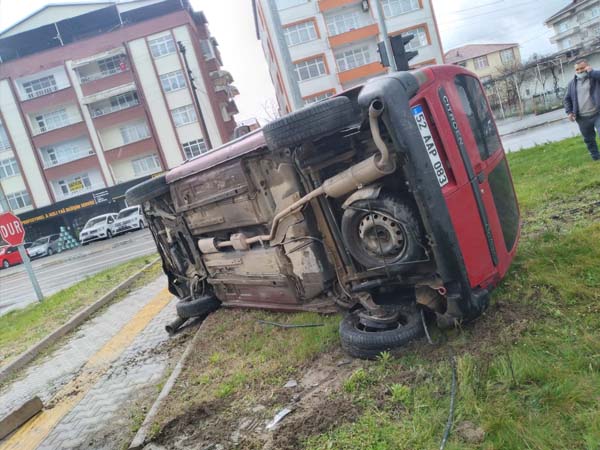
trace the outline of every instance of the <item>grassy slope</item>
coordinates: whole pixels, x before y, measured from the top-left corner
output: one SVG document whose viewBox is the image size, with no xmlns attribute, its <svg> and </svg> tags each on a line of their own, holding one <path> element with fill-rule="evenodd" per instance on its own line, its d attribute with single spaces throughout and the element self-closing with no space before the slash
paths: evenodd
<svg viewBox="0 0 600 450">
<path fill-rule="evenodd" d="M 455 430 L 446 449 L 600 449 L 600 300 L 597 292 L 600 283 L 600 225 L 593 222 L 594 212 L 586 206 L 598 200 L 600 189 L 600 163 L 592 163 L 579 138 L 522 151 L 509 157 L 525 223 L 519 254 L 508 277 L 494 295 L 490 312 L 470 326 L 449 333 L 448 342 L 457 356 L 459 382 L 455 426 L 465 427 L 468 420 L 476 431 L 485 431 L 484 442 Z M 300 423 L 295 429 L 293 416 L 274 436 L 273 449 L 325 449 L 372 450 L 438 448 L 446 421 L 449 402 L 450 369 L 446 345 L 434 349 L 423 341 L 413 346 L 397 359 L 385 357 L 375 362 L 356 362 L 341 366 L 337 330 L 338 316 L 322 317 L 312 314 L 276 314 L 259 311 L 221 310 L 209 317 L 203 327 L 202 351 L 194 352 L 166 403 L 153 429 L 159 442 L 170 443 L 188 435 L 190 448 L 202 448 L 203 444 L 227 441 L 241 418 L 259 403 L 267 407 L 261 418 L 269 418 L 289 401 L 290 393 L 281 387 L 290 378 L 300 379 L 322 362 L 333 365 L 333 373 L 345 374 L 343 386 L 329 391 L 313 408 L 314 413 L 298 418 L 302 408 L 293 414 Z M 323 322 L 322 328 L 283 330 L 257 324 L 257 318 L 290 323 Z M 249 438 L 237 446 L 245 450 L 263 448 L 263 442 Z M 444 337 L 435 331 L 436 339 Z"/>
<path fill-rule="evenodd" d="M 0 364 L 4 365 L 13 357 L 19 354 L 33 344 L 68 321 L 76 312 L 92 303 L 153 260 L 155 256 L 143 256 L 98 273 L 66 289 L 60 291 L 48 297 L 42 303 L 34 303 L 23 309 L 12 311 L 0 317 Z M 158 270 L 153 270 L 153 277 L 158 276 Z"/>
</svg>

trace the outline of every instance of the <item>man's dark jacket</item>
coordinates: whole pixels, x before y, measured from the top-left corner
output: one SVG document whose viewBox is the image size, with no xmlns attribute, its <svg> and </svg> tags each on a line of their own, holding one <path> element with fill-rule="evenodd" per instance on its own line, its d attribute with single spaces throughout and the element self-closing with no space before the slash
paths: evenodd
<svg viewBox="0 0 600 450">
<path fill-rule="evenodd" d="M 579 114 L 579 110 L 577 90 L 577 84 L 580 80 L 575 76 L 574 79 L 569 82 L 566 95 L 564 99 L 564 106 L 567 114 L 574 113 L 578 118 Z M 592 70 L 588 75 L 590 83 L 590 93 L 594 105 L 600 108 L 600 70 Z"/>
</svg>

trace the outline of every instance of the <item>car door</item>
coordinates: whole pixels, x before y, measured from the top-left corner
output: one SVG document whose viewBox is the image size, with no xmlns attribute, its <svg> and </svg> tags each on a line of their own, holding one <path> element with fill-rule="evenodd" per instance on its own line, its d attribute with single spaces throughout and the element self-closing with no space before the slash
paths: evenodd
<svg viewBox="0 0 600 450">
<path fill-rule="evenodd" d="M 107 217 L 107 232 L 109 229 L 111 233 L 114 233 L 114 224 L 116 217 L 117 216 L 113 214 Z"/>
</svg>

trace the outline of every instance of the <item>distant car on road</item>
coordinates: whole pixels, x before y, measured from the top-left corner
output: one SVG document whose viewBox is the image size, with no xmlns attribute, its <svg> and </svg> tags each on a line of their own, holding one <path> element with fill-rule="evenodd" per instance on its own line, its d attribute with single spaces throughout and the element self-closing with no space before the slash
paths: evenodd
<svg viewBox="0 0 600 450">
<path fill-rule="evenodd" d="M 134 206 L 125 208 L 119 211 L 117 218 L 114 225 L 115 229 L 115 235 L 129 231 L 142 229 L 147 225 L 140 206 Z"/>
<path fill-rule="evenodd" d="M 16 246 L 5 246 L 0 248 L 0 260 L 1 268 L 5 269 L 11 266 L 19 264 L 23 262 L 21 257 Z"/>
<path fill-rule="evenodd" d="M 86 244 L 92 241 L 105 238 L 110 239 L 115 233 L 114 224 L 118 214 L 110 213 L 94 217 L 86 223 L 79 236 L 80 241 L 82 244 Z"/>
<path fill-rule="evenodd" d="M 28 250 L 29 255 L 32 259 L 46 256 L 50 256 L 58 252 L 58 247 L 60 235 L 58 234 L 53 234 L 42 237 L 38 239 L 33 242 Z"/>
</svg>

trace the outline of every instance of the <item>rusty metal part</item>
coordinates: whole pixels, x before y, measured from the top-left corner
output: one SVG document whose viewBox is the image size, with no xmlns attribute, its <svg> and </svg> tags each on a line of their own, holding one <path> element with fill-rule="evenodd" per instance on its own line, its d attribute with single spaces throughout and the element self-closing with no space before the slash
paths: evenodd
<svg viewBox="0 0 600 450">
<path fill-rule="evenodd" d="M 442 314 L 446 311 L 446 302 L 444 297 L 440 295 L 438 291 L 427 286 L 418 286 L 415 290 L 416 299 L 417 303 L 418 303 L 437 313 Z"/>
<path fill-rule="evenodd" d="M 356 298 L 360 303 L 368 312 L 370 316 L 375 317 L 379 317 L 384 318 L 388 316 L 388 313 L 379 305 L 374 302 L 372 295 L 366 292 L 361 292 L 356 294 Z"/>
<path fill-rule="evenodd" d="M 360 200 L 373 200 L 379 197 L 382 187 L 381 183 L 372 185 L 366 186 L 358 190 L 352 194 L 346 199 L 342 205 L 342 209 L 347 209 L 354 203 Z"/>
<path fill-rule="evenodd" d="M 376 163 L 378 168 L 385 171 L 392 167 L 395 169 L 395 164 L 391 157 L 389 150 L 387 146 L 381 137 L 378 120 L 384 110 L 384 103 L 378 100 L 374 100 L 370 105 L 369 110 L 369 120 L 371 132 L 374 142 L 380 152 L 379 158 Z"/>
<path fill-rule="evenodd" d="M 236 250 L 246 251 L 250 249 L 250 247 L 247 241 L 245 234 L 241 233 L 238 233 L 231 235 L 230 239 L 232 243 L 233 248 Z"/>
<path fill-rule="evenodd" d="M 199 249 L 203 254 L 214 253 L 218 253 L 219 249 L 215 238 L 204 238 L 206 239 L 202 239 L 198 240 L 197 244 Z"/>
</svg>

